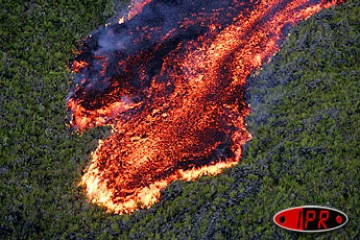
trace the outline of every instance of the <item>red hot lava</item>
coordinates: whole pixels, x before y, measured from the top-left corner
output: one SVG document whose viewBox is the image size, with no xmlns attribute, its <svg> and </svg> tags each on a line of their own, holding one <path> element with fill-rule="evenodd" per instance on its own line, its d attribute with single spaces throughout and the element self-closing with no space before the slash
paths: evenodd
<svg viewBox="0 0 360 240">
<path fill-rule="evenodd" d="M 100 140 L 97 149 L 91 156 L 91 163 L 81 181 L 90 200 L 105 207 L 110 211 L 119 214 L 130 213 L 139 208 L 147 208 L 159 200 L 161 189 L 178 179 L 193 180 L 204 174 L 215 175 L 221 173 L 221 169 L 235 165 L 240 161 L 242 144 L 252 138 L 245 128 L 244 117 L 249 114 L 249 109 L 243 99 L 244 86 L 247 76 L 253 71 L 257 69 L 277 51 L 286 31 L 291 26 L 324 8 L 337 4 L 331 1 L 295 0 L 247 0 L 243 1 L 231 0 L 216 1 L 204 0 L 154 0 L 144 2 L 139 5 L 133 4 L 127 16 L 101 27 L 86 38 L 78 48 L 78 53 L 72 65 L 75 77 L 68 99 L 67 105 L 72 115 L 70 126 L 80 132 L 93 127 L 108 125 L 112 126 L 112 135 L 104 140 Z"/>
</svg>

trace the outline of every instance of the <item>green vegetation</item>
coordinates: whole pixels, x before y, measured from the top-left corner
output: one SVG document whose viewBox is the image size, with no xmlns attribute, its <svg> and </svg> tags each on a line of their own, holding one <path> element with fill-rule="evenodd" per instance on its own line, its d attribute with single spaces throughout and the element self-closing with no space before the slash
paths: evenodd
<svg viewBox="0 0 360 240">
<path fill-rule="evenodd" d="M 2 26 L 0 30 L 1 59 L 0 64 L 0 235 L 2 239 L 205 239 L 360 239 L 360 211 L 359 207 L 360 175 L 359 147 L 360 83 L 359 79 L 360 63 L 360 7 L 358 3 L 351 3 L 325 10 L 294 27 L 282 49 L 273 58 L 270 64 L 264 67 L 258 75 L 250 77 L 248 83 L 248 100 L 254 112 L 247 118 L 248 128 L 254 137 L 244 148 L 242 163 L 217 177 L 204 177 L 194 182 L 176 182 L 164 190 L 161 202 L 150 209 L 137 212 L 130 216 L 118 216 L 105 213 L 103 209 L 88 203 L 81 189 L 77 187 L 82 171 L 86 167 L 90 152 L 96 147 L 95 137 L 105 133 L 100 129 L 94 129 L 81 136 L 76 135 L 70 136 L 65 126 L 65 104 L 69 74 L 66 65 L 78 40 L 114 14 L 114 1 L 42 1 L 1 1 L 0 17 Z M 318 204 L 337 208 L 348 214 L 350 221 L 344 228 L 329 233 L 317 234 L 303 234 L 293 233 L 277 228 L 272 221 L 273 214 L 282 209 L 302 204 Z"/>
</svg>

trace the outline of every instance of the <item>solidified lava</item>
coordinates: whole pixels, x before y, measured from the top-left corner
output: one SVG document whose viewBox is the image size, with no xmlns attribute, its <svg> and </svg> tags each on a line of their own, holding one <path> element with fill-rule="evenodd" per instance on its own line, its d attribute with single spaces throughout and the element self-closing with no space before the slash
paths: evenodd
<svg viewBox="0 0 360 240">
<path fill-rule="evenodd" d="M 215 175 L 221 173 L 221 169 L 233 166 L 239 163 L 241 155 L 241 146 L 251 138 L 245 127 L 244 118 L 250 111 L 244 100 L 244 87 L 247 76 L 257 69 L 277 51 L 289 27 L 321 10 L 337 3 L 329 1 L 289 0 L 236 1 L 184 0 L 152 0 L 154 1 L 133 2 L 126 16 L 99 28 L 84 39 L 78 47 L 77 54 L 71 66 L 74 73 L 74 81 L 69 93 L 67 105 L 72 117 L 70 124 L 72 128 L 82 132 L 92 127 L 108 125 L 112 126 L 112 135 L 100 141 L 96 150 L 91 156 L 91 163 L 81 181 L 90 200 L 105 207 L 112 212 L 122 214 L 149 207 L 160 198 L 160 190 L 176 179 L 193 180 L 204 174 Z"/>
</svg>

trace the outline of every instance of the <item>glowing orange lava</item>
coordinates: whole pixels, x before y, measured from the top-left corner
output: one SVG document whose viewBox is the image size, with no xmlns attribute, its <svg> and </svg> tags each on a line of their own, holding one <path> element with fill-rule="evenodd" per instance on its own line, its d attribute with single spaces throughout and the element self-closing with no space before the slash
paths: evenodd
<svg viewBox="0 0 360 240">
<path fill-rule="evenodd" d="M 244 101 L 244 87 L 247 76 L 256 70 L 278 50 L 288 28 L 322 9 L 337 4 L 333 1 L 285 0 L 239 1 L 235 0 L 219 1 L 202 0 L 196 1 L 182 1 L 148 0 L 130 8 L 128 16 L 117 20 L 115 24 L 109 24 L 92 33 L 79 47 L 78 54 L 72 65 L 75 76 L 74 83 L 69 95 L 67 105 L 72 114 L 71 127 L 81 132 L 93 127 L 108 125 L 112 126 L 112 135 L 100 141 L 96 150 L 91 156 L 91 162 L 80 183 L 84 188 L 91 202 L 104 206 L 109 211 L 120 214 L 132 212 L 140 208 L 148 208 L 160 199 L 160 190 L 176 180 L 193 180 L 205 174 L 214 175 L 221 173 L 223 168 L 234 166 L 240 162 L 241 146 L 252 138 L 245 128 L 244 118 L 251 111 Z"/>
<path fill-rule="evenodd" d="M 88 64 L 86 61 L 76 61 L 76 59 L 73 63 L 72 68 L 73 71 L 77 73 L 83 68 L 89 65 Z"/>
</svg>

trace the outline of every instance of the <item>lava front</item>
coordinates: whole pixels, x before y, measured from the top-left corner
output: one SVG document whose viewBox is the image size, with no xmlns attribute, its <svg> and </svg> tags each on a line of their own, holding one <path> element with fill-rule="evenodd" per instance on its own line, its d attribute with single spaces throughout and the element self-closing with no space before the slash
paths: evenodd
<svg viewBox="0 0 360 240">
<path fill-rule="evenodd" d="M 84 188 L 91 202 L 99 204 L 111 212 L 119 214 L 130 213 L 140 208 L 148 208 L 159 200 L 162 189 L 175 180 L 193 180 L 205 174 L 212 175 L 220 174 L 223 168 L 228 168 L 240 162 L 242 145 L 252 138 L 245 128 L 244 118 L 251 112 L 244 100 L 245 83 L 247 76 L 262 66 L 279 48 L 289 27 L 321 10 L 337 3 L 329 1 L 297 0 L 247 0 L 241 1 L 185 0 L 181 1 L 153 0 L 132 3 L 127 15 L 98 28 L 82 41 L 77 50 L 77 54 L 71 65 L 74 76 L 67 103 L 71 116 L 70 127 L 79 132 L 98 126 L 112 126 L 112 133 L 108 138 L 100 140 L 96 151 L 92 153 L 90 164 L 80 182 Z"/>
</svg>

